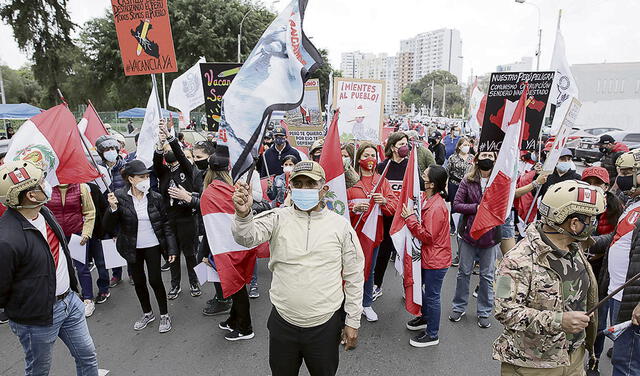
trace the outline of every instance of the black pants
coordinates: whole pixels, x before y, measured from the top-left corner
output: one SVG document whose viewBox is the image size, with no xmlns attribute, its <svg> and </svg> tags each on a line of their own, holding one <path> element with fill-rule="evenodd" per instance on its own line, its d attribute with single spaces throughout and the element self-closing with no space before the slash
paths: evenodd
<svg viewBox="0 0 640 376">
<path fill-rule="evenodd" d="M 144 265 L 146 263 L 149 282 L 154 292 L 159 308 L 161 314 L 168 314 L 167 303 L 167 298 L 165 288 L 161 276 L 161 251 L 159 246 L 141 249 L 136 249 L 136 262 L 128 264 L 128 269 L 131 273 L 134 283 L 136 293 L 144 313 L 152 312 L 150 301 L 149 291 L 147 286 Z"/>
<path fill-rule="evenodd" d="M 383 217 L 384 223 L 384 236 L 382 241 L 379 247 L 378 254 L 374 270 L 374 285 L 381 287 L 383 283 L 384 276 L 391 257 L 391 255 L 395 253 L 395 249 L 391 237 L 389 233 L 393 217 Z"/>
<path fill-rule="evenodd" d="M 198 285 L 198 280 L 194 268 L 197 264 L 195 256 L 197 241 L 197 224 L 194 217 L 191 218 L 183 218 L 175 220 L 171 222 L 174 233 L 176 237 L 178 252 L 177 256 L 174 262 L 170 264 L 171 278 L 171 283 L 172 287 L 180 286 L 181 276 L 181 267 L 180 254 L 183 254 L 186 262 L 190 285 Z"/>
<path fill-rule="evenodd" d="M 298 327 L 287 322 L 278 313 L 273 307 L 267 325 L 269 332 L 269 362 L 273 376 L 298 376 L 303 359 L 311 376 L 334 376 L 338 370 L 340 337 L 343 326 L 339 310 L 334 314 L 329 321 L 319 326 L 308 328 Z"/>
<path fill-rule="evenodd" d="M 227 321 L 229 327 L 243 334 L 249 334 L 253 332 L 252 328 L 250 312 L 250 305 L 248 293 L 244 285 L 240 290 L 231 296 L 232 304 L 229 317 Z"/>
</svg>

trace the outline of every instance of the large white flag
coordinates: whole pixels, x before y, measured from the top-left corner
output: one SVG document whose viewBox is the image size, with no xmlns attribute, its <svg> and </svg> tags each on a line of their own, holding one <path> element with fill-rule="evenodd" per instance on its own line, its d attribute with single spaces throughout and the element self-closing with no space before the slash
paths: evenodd
<svg viewBox="0 0 640 376">
<path fill-rule="evenodd" d="M 204 93 L 202 87 L 202 78 L 200 70 L 200 64 L 206 61 L 202 56 L 197 63 L 173 81 L 168 96 L 168 104 L 173 107 L 179 109 L 182 114 L 180 127 L 188 125 L 190 121 L 190 112 L 199 106 L 205 103 Z"/>
<path fill-rule="evenodd" d="M 155 146 L 158 139 L 159 133 L 158 125 L 161 118 L 159 99 L 157 93 L 156 83 L 154 79 L 153 82 L 152 89 L 149 97 L 143 122 L 140 132 L 136 153 L 136 159 L 141 160 L 147 168 L 151 168 L 153 164 L 153 155 L 155 150 Z"/>
<path fill-rule="evenodd" d="M 551 129 L 551 134 L 555 135 L 558 131 L 563 120 L 567 112 L 572 97 L 578 99 L 578 88 L 571 72 L 569 64 L 567 60 L 566 55 L 564 39 L 558 28 L 551 63 L 551 70 L 555 71 L 554 81 L 550 92 L 549 99 L 550 108 L 555 106 L 555 113 Z"/>
</svg>

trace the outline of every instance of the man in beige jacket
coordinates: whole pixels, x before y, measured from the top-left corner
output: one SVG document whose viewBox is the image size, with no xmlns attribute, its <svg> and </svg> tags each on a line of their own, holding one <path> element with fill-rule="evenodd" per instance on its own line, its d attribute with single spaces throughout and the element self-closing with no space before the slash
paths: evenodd
<svg viewBox="0 0 640 376">
<path fill-rule="evenodd" d="M 291 198 L 293 205 L 264 212 L 254 217 L 251 210 L 252 199 L 249 186 L 243 182 L 238 182 L 233 198 L 236 214 L 232 230 L 235 241 L 242 246 L 252 248 L 269 240 L 271 253 L 269 268 L 273 274 L 270 295 L 273 308 L 267 324 L 270 333 L 269 346 L 269 361 L 273 376 L 298 374 L 303 359 L 312 376 L 335 375 L 338 369 L 341 334 L 347 350 L 356 347 L 362 307 L 364 255 L 355 232 L 345 218 L 325 208 L 323 199 L 328 190 L 325 179 L 325 172 L 317 162 L 305 161 L 296 164 L 290 178 Z M 343 323 L 343 309 L 346 316 Z"/>
</svg>

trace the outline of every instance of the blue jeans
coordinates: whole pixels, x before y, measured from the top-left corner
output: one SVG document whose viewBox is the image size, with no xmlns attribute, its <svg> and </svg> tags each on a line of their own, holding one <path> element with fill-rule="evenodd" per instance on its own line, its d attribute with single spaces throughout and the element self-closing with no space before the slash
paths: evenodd
<svg viewBox="0 0 640 376">
<path fill-rule="evenodd" d="M 64 300 L 58 301 L 53 305 L 53 324 L 48 326 L 25 325 L 10 321 L 9 324 L 12 331 L 17 336 L 23 347 L 25 354 L 25 375 L 30 376 L 49 375 L 52 359 L 52 352 L 56 338 L 60 337 L 67 347 L 75 360 L 77 376 L 98 376 L 98 365 L 95 347 L 89 332 L 84 313 L 85 309 L 84 304 L 75 293 L 71 292 Z"/>
<path fill-rule="evenodd" d="M 363 292 L 363 307 L 371 307 L 373 300 L 374 273 L 374 271 L 378 254 L 379 247 L 376 247 L 372 253 L 372 262 L 368 278 L 364 283 Z"/>
<path fill-rule="evenodd" d="M 493 285 L 496 259 L 499 249 L 499 244 L 489 248 L 475 248 L 462 239 L 460 242 L 459 255 L 460 264 L 458 269 L 456 289 L 451 309 L 455 312 L 465 312 L 468 304 L 470 277 L 472 273 L 475 259 L 478 259 L 480 267 L 479 286 L 477 302 L 477 317 L 490 317 L 492 313 L 494 296 Z"/>
<path fill-rule="evenodd" d="M 421 307 L 422 317 L 427 322 L 426 334 L 433 338 L 437 338 L 439 329 L 441 312 L 441 303 L 440 296 L 442 284 L 448 268 L 442 269 L 422 269 L 422 309 Z"/>
<path fill-rule="evenodd" d="M 99 294 L 107 294 L 109 290 L 109 275 L 105 265 L 104 257 L 101 240 L 92 238 L 88 241 L 86 258 L 87 264 L 93 259 L 98 272 L 98 278 L 97 283 Z M 77 271 L 78 279 L 81 286 L 83 299 L 92 299 L 94 298 L 91 272 L 88 266 L 73 259 L 73 263 Z"/>
<path fill-rule="evenodd" d="M 614 342 L 612 360 L 611 360 L 613 368 L 612 376 L 635 376 L 640 375 L 640 326 L 632 325 Z"/>
<path fill-rule="evenodd" d="M 614 325 L 618 323 L 617 318 L 620 307 L 620 302 L 612 298 L 604 303 L 598 310 L 598 326 L 597 330 L 599 334 L 603 330 L 604 330 L 608 327 L 607 322 L 607 317 L 609 317 L 609 325 Z M 605 337 L 604 335 L 597 335 L 594 346 L 594 353 L 595 357 L 599 359 L 604 349 Z"/>
<path fill-rule="evenodd" d="M 255 263 L 251 281 L 250 282 L 250 287 L 253 287 L 258 285 L 257 269 L 258 265 L 257 258 Z"/>
</svg>

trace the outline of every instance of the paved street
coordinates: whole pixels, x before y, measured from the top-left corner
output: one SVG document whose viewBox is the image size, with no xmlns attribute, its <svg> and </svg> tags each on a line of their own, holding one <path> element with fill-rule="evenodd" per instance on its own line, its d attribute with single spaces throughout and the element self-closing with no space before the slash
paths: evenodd
<svg viewBox="0 0 640 376">
<path fill-rule="evenodd" d="M 203 297 L 195 298 L 184 292 L 187 282 L 183 280 L 183 292 L 177 300 L 169 301 L 169 310 L 173 320 L 173 330 L 167 334 L 158 334 L 158 319 L 142 332 L 133 332 L 132 325 L 141 313 L 133 287 L 126 282 L 113 289 L 111 299 L 106 303 L 98 306 L 93 316 L 88 319 L 90 329 L 97 348 L 100 368 L 110 370 L 109 376 L 148 375 L 223 375 L 228 376 L 269 375 L 267 317 L 271 308 L 266 291 L 271 279 L 266 260 L 259 260 L 260 298 L 250 301 L 255 335 L 254 340 L 231 343 L 223 338 L 224 332 L 217 328 L 218 322 L 224 320 L 226 316 L 206 317 L 200 313 L 204 303 L 213 293 L 213 285 L 205 284 Z M 491 329 L 481 329 L 476 325 L 475 300 L 471 297 L 468 313 L 459 323 L 451 323 L 447 318 L 455 287 L 457 268 L 450 268 L 443 287 L 443 307 L 439 346 L 421 349 L 412 348 L 407 342 L 413 333 L 405 329 L 405 322 L 411 318 L 402 305 L 400 280 L 390 263 L 382 295 L 373 305 L 381 320 L 369 324 L 363 317 L 359 347 L 354 351 L 341 353 L 340 375 L 498 375 L 499 363 L 491 359 L 491 344 L 501 330 L 501 325 L 494 320 Z M 0 327 L 0 375 L 20 375 L 23 368 L 23 355 L 21 346 L 6 324 Z M 51 375 L 75 375 L 74 363 L 63 342 L 57 341 Z M 604 375 L 610 375 L 610 364 L 601 366 Z M 169 286 L 169 272 L 164 272 L 165 286 Z M 477 284 L 478 276 L 472 276 L 472 287 Z M 302 375 L 309 375 L 303 367 Z"/>
</svg>

